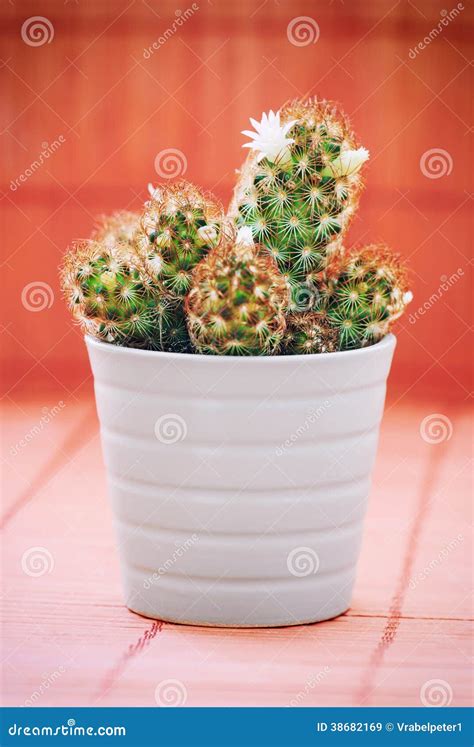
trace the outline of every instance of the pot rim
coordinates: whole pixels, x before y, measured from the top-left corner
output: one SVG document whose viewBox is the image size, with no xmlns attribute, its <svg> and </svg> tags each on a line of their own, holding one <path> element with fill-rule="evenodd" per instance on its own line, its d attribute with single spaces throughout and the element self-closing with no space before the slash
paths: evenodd
<svg viewBox="0 0 474 747">
<path fill-rule="evenodd" d="M 137 358 L 150 357 L 155 357 L 171 361 L 216 361 L 216 365 L 233 362 L 242 365 L 259 362 L 260 366 L 265 361 L 272 362 L 274 366 L 285 362 L 287 365 L 289 361 L 299 362 L 323 359 L 327 360 L 331 357 L 338 356 L 338 360 L 343 358 L 368 357 L 376 351 L 380 351 L 385 348 L 394 348 L 396 343 L 396 337 L 393 333 L 389 333 L 374 345 L 356 349 L 314 354 L 276 355 L 239 356 L 217 355 L 194 353 L 183 353 L 159 351 L 127 347 L 104 342 L 88 334 L 84 336 L 87 347 L 108 350 L 112 355 L 121 356 L 132 356 Z"/>
</svg>

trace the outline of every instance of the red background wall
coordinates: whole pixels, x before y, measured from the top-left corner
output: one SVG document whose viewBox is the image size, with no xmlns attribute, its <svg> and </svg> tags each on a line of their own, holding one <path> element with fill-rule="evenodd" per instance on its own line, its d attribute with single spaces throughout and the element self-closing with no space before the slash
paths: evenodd
<svg viewBox="0 0 474 747">
<path fill-rule="evenodd" d="M 71 397 L 90 387 L 88 364 L 79 332 L 73 327 L 60 296 L 56 268 L 70 239 L 89 235 L 95 215 L 121 208 L 138 209 L 146 196 L 146 182 L 157 181 L 154 158 L 163 148 L 179 148 L 187 159 L 186 177 L 215 192 L 226 204 L 230 198 L 235 172 L 247 151 L 240 150 L 248 117 L 279 106 L 288 98 L 309 93 L 340 101 L 371 156 L 359 214 L 350 231 L 349 242 L 384 240 L 406 256 L 411 268 L 414 294 L 412 313 L 437 291 L 443 278 L 461 269 L 464 274 L 413 324 L 408 314 L 399 324 L 399 346 L 392 378 L 392 392 L 429 393 L 465 400 L 469 393 L 469 281 L 468 238 L 472 200 L 468 178 L 472 170 L 470 102 L 468 96 L 473 16 L 469 3 L 413 60 L 408 54 L 455 5 L 428 0 L 325 2 L 254 0 L 224 2 L 200 0 L 193 15 L 147 60 L 142 51 L 156 41 L 191 4 L 151 0 L 47 0 L 18 2 L 2 4 L 2 160 L 6 166 L 2 186 L 2 297 L 4 310 L 3 355 L 6 391 L 11 398 L 28 389 L 53 388 Z M 23 21 L 40 13 L 55 29 L 50 43 L 32 47 L 21 39 Z M 302 47 L 289 43 L 287 25 L 298 16 L 309 16 L 319 25 L 319 40 Z M 49 307 L 33 313 L 21 302 L 24 286 L 39 281 L 50 285 Z M 427 178 L 420 169 L 420 157 L 433 148 L 443 149 L 450 172 L 439 178 Z M 66 140 L 37 171 L 15 190 L 10 186 L 39 155 L 44 145 L 61 137 Z"/>
</svg>

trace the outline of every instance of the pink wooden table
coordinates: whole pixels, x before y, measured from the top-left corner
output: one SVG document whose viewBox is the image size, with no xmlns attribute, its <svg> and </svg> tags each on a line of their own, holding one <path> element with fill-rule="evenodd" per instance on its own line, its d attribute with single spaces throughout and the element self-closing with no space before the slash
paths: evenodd
<svg viewBox="0 0 474 747">
<path fill-rule="evenodd" d="M 70 400 L 41 429 L 38 425 L 44 412 L 58 404 L 53 395 L 50 399 L 7 401 L 4 409 L 3 520 L 3 701 L 5 705 L 70 705 L 155 706 L 168 686 L 169 696 L 189 705 L 274 706 L 297 705 L 418 705 L 430 699 L 461 707 L 471 701 L 469 501 L 470 459 L 468 409 L 432 402 L 387 404 L 352 608 L 348 613 L 330 622 L 307 626 L 260 630 L 217 629 L 181 626 L 147 620 L 128 611 L 122 603 L 118 565 L 93 400 Z M 427 443 L 420 435 L 420 422 L 435 412 L 449 419 L 448 430 L 440 443 Z"/>
</svg>

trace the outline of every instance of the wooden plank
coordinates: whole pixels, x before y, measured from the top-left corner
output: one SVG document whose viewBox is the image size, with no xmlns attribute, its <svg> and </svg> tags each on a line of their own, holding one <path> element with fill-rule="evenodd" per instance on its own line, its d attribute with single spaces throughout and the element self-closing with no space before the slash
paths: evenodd
<svg viewBox="0 0 474 747">
<path fill-rule="evenodd" d="M 48 481 L 62 465 L 66 463 L 82 442 L 98 428 L 93 403 L 70 398 L 58 399 L 47 395 L 39 400 L 16 401 L 7 396 L 2 402 L 2 441 L 3 445 L 2 464 L 3 495 L 1 525 L 7 523 L 21 506 L 33 497 Z"/>
<path fill-rule="evenodd" d="M 376 618 L 351 618 L 344 616 L 335 621 L 299 628 L 260 632 L 233 631 L 230 635 L 221 631 L 195 628 L 184 632 L 170 629 L 166 626 L 153 642 L 149 654 L 134 658 L 115 684 L 97 703 L 105 705 L 155 705 L 155 689 L 164 681 L 172 679 L 182 683 L 187 693 L 187 704 L 191 706 L 225 705 L 238 706 L 327 706 L 364 704 L 369 705 L 420 705 L 420 690 L 424 683 L 432 679 L 445 679 L 454 691 L 453 705 L 468 705 L 470 686 L 466 658 L 467 622 L 450 623 L 419 620 L 403 620 L 396 646 L 377 673 L 369 693 L 361 697 L 361 676 L 375 639 L 381 634 L 384 621 Z"/>
</svg>

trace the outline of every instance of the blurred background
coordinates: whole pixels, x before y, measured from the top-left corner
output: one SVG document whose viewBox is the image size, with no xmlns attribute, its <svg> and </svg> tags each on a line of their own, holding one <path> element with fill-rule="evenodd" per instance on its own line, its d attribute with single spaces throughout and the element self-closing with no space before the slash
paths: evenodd
<svg viewBox="0 0 474 747">
<path fill-rule="evenodd" d="M 1 197 L 3 228 L 3 365 L 5 394 L 13 400 L 33 391 L 54 390 L 65 402 L 90 392 L 91 382 L 84 344 L 62 301 L 56 272 L 66 245 L 75 237 L 88 237 L 98 214 L 126 208 L 138 210 L 146 197 L 146 185 L 176 173 L 214 192 L 226 205 L 230 199 L 236 172 L 246 153 L 241 148 L 249 117 L 280 106 L 289 98 L 310 94 L 339 101 L 352 120 L 360 140 L 371 152 L 359 213 L 350 230 L 349 243 L 385 241 L 405 257 L 411 269 L 414 299 L 408 314 L 398 323 L 399 344 L 390 386 L 391 396 L 427 396 L 464 402 L 469 395 L 470 308 L 468 239 L 472 210 L 472 188 L 468 181 L 472 168 L 469 88 L 473 6 L 424 0 L 367 0 L 307 2 L 303 0 L 199 0 L 195 3 L 148 0 L 5 0 L 1 6 L 2 64 L 2 160 L 5 165 Z"/>
</svg>

